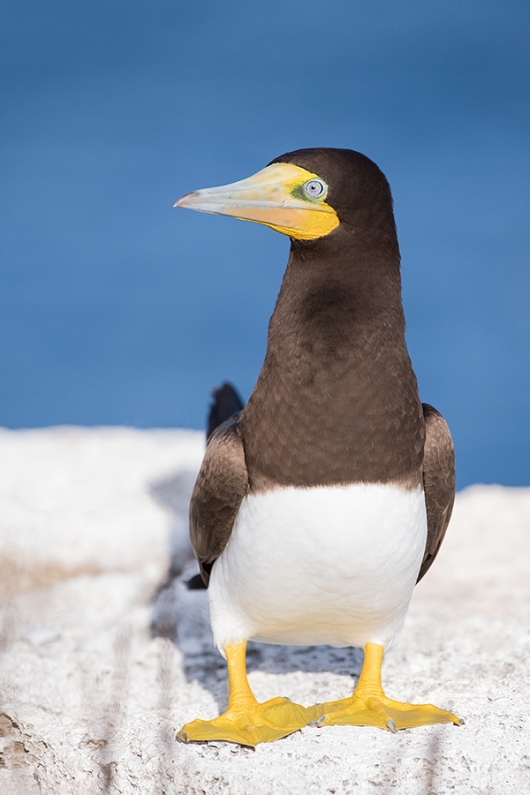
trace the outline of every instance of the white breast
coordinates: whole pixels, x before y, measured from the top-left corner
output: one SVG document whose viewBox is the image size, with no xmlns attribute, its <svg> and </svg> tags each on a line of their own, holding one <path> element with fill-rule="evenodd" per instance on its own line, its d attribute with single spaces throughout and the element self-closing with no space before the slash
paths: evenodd
<svg viewBox="0 0 530 795">
<path fill-rule="evenodd" d="M 229 643 L 248 639 L 299 645 L 328 644 L 334 646 L 363 646 L 370 641 L 388 645 L 402 626 L 425 549 L 427 525 L 424 495 L 420 488 L 412 491 L 388 484 L 356 484 L 305 489 L 281 488 L 270 492 L 244 497 L 229 542 L 213 568 L 209 589 L 214 640 L 221 650 Z"/>
</svg>

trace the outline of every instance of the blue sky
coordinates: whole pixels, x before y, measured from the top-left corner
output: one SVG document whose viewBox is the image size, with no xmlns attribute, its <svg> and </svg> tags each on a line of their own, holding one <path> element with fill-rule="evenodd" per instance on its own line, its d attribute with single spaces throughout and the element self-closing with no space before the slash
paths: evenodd
<svg viewBox="0 0 530 795">
<path fill-rule="evenodd" d="M 530 101 L 530 7 L 527 0 L 450 0 L 426 3 L 419 0 L 293 0 L 194 2 L 122 0 L 36 3 L 21 0 L 4 3 L 0 51 L 1 86 L 0 279 L 0 425 L 26 427 L 65 423 L 203 427 L 210 388 L 228 377 L 248 398 L 264 355 L 267 327 L 288 255 L 288 240 L 269 229 L 228 219 L 174 210 L 173 201 L 189 190 L 233 181 L 254 173 L 282 152 L 309 146 L 339 146 L 360 150 L 379 163 L 392 185 L 401 248 L 408 341 L 423 400 L 434 403 L 447 417 L 456 438 L 459 486 L 479 481 L 521 485 L 530 483 L 530 325 L 529 321 Z"/>
</svg>

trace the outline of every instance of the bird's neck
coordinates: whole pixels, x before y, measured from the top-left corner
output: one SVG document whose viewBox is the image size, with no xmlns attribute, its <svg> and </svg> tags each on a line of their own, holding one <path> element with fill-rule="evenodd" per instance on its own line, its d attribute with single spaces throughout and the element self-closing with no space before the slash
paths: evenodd
<svg viewBox="0 0 530 795">
<path fill-rule="evenodd" d="M 241 418 L 240 426 L 252 484 L 319 485 L 347 482 L 388 482 L 404 475 L 416 478 L 421 462 L 423 427 L 416 383 L 405 344 L 398 248 L 374 251 L 354 240 L 349 247 L 293 246 L 274 313 L 270 321 L 267 355 L 255 388 Z M 389 454 L 388 436 L 394 440 Z"/>
<path fill-rule="evenodd" d="M 301 355 L 300 347 L 308 338 L 316 349 L 317 358 L 312 360 L 315 367 L 327 368 L 335 355 L 353 357 L 358 350 L 374 344 L 403 346 L 405 325 L 401 297 L 400 261 L 398 252 L 365 252 L 361 246 L 351 245 L 349 250 L 323 250 L 319 257 L 312 247 L 307 252 L 303 247 L 293 246 L 269 329 L 268 349 L 273 351 L 278 345 L 288 354 L 290 350 L 296 357 Z"/>
</svg>

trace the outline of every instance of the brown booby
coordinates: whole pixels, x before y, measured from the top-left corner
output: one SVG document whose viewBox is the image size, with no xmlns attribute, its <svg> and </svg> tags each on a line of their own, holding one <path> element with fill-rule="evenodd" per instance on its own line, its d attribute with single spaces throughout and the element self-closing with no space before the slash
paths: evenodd
<svg viewBox="0 0 530 795">
<path fill-rule="evenodd" d="M 215 430 L 210 439 L 190 504 L 190 536 L 209 594 L 214 641 L 228 663 L 229 699 L 227 711 L 211 721 L 195 720 L 183 727 L 178 736 L 185 741 L 226 740 L 252 746 L 280 738 L 316 720 L 320 725 L 345 724 L 377 726 L 391 731 L 434 723 L 462 723 L 456 715 L 429 704 L 414 705 L 387 698 L 381 684 L 382 655 L 402 626 L 414 586 L 435 559 L 449 522 L 455 494 L 454 457 L 451 435 L 441 413 L 419 401 L 417 384 L 405 343 L 399 253 L 390 188 L 384 175 L 372 161 L 358 152 L 340 149 L 304 149 L 282 155 L 252 177 L 225 186 L 193 192 L 181 197 L 176 206 L 262 223 L 291 237 L 290 257 L 269 327 L 266 358 L 246 407 Z M 258 704 L 247 681 L 245 656 L 248 639 L 280 644 L 364 647 L 364 665 L 352 697 L 307 708 L 281 698 Z"/>
</svg>

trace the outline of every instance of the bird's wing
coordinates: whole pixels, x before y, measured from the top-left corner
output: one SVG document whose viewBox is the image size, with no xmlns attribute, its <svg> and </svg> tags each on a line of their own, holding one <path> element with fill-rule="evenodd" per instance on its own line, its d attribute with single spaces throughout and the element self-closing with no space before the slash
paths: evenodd
<svg viewBox="0 0 530 795">
<path fill-rule="evenodd" d="M 428 530 L 426 548 L 418 578 L 418 583 L 431 566 L 438 553 L 451 517 L 455 496 L 455 463 L 453 443 L 449 428 L 442 415 L 434 407 L 423 403 L 423 408 L 426 430 L 423 470 L 423 481 L 426 503 Z"/>
<path fill-rule="evenodd" d="M 190 536 L 192 545 L 198 560 L 204 582 L 208 584 L 212 565 L 225 548 L 231 533 L 234 521 L 242 500 L 249 488 L 249 483 L 243 447 L 238 431 L 239 415 L 235 415 L 218 427 L 210 437 L 202 464 L 192 495 L 190 505 Z"/>
</svg>

